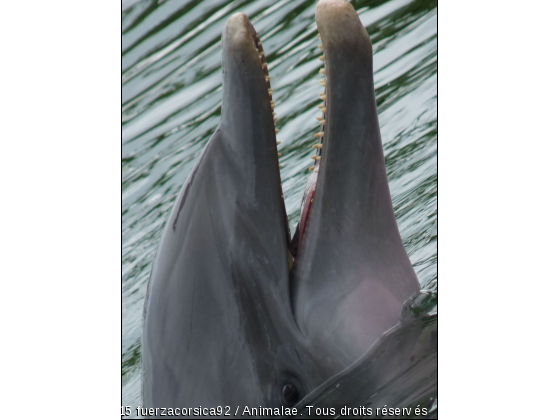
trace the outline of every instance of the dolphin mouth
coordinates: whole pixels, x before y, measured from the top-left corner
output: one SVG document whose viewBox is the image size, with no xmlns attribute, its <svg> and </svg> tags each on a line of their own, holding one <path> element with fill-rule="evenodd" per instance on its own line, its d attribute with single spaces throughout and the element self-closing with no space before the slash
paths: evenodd
<svg viewBox="0 0 560 420">
<path fill-rule="evenodd" d="M 319 44 L 316 46 L 321 50 L 322 54 L 318 59 L 322 61 L 323 67 L 318 72 L 324 77 L 319 81 L 322 89 L 319 96 L 323 103 L 317 105 L 320 111 L 320 115 L 316 117 L 319 123 L 319 131 L 313 135 L 318 140 L 312 147 L 314 151 L 314 155 L 310 158 L 314 160 L 313 165 L 308 168 L 311 173 L 308 177 L 304 191 L 300 209 L 300 218 L 292 237 L 288 229 L 288 249 L 291 255 L 291 262 L 297 256 L 299 245 L 303 237 L 312 206 L 315 193 L 319 180 L 319 173 L 322 155 L 326 146 L 327 112 L 327 100 L 328 82 L 326 66 L 326 58 L 325 50 L 321 42 L 321 36 L 319 32 Z M 274 109 L 276 105 L 272 97 L 273 90 L 270 82 L 271 78 L 269 74 L 268 65 L 265 52 L 262 43 L 258 34 L 245 14 L 239 13 L 244 16 L 244 21 L 253 39 L 256 51 L 259 55 L 269 94 L 271 105 L 273 121 L 276 123 L 277 119 Z M 275 129 L 275 134 L 279 133 L 279 129 Z M 277 140 L 276 143 L 278 146 L 281 142 Z M 278 157 L 281 157 L 281 153 L 278 153 Z M 283 167 L 279 163 L 279 169 Z M 290 268 L 293 266 L 290 262 Z"/>
<path fill-rule="evenodd" d="M 319 93 L 319 97 L 323 101 L 317 106 L 322 114 L 316 117 L 319 123 L 319 131 L 313 135 L 318 140 L 312 147 L 316 153 L 310 158 L 314 160 L 314 164 L 309 167 L 310 174 L 307 180 L 300 209 L 300 220 L 290 243 L 289 249 L 294 258 L 297 254 L 311 211 L 315 194 L 319 181 L 319 173 L 322 163 L 321 158 L 327 146 L 326 138 L 327 128 L 327 101 L 329 84 L 328 81 L 326 63 L 326 52 L 322 42 L 320 31 L 318 32 L 319 43 L 317 46 L 320 50 L 322 54 L 319 58 L 323 65 L 319 72 L 323 78 L 319 81 L 322 89 Z"/>
<path fill-rule="evenodd" d="M 316 142 L 312 145 L 313 151 L 313 164 L 308 168 L 310 172 L 305 186 L 300 208 L 300 218 L 293 235 L 290 232 L 288 223 L 286 223 L 287 237 L 287 243 L 289 254 L 289 267 L 292 268 L 305 232 L 311 213 L 315 196 L 315 192 L 320 183 L 319 173 L 321 168 L 325 169 L 326 165 L 323 159 L 327 146 L 327 132 L 328 122 L 327 111 L 329 84 L 327 73 L 327 50 L 324 46 L 321 37 L 321 29 L 319 26 L 319 42 L 317 46 L 321 53 L 319 57 L 323 65 L 318 72 L 322 77 L 320 81 L 321 90 L 319 96 L 322 102 L 318 106 L 320 113 L 316 118 L 319 124 L 319 129 L 314 135 Z M 275 111 L 276 104 L 273 98 L 273 92 L 266 54 L 259 35 L 245 13 L 236 13 L 227 21 L 225 33 L 229 30 L 238 34 L 246 33 L 250 36 L 262 70 L 271 107 L 270 111 L 274 124 L 274 137 L 277 147 L 281 142 L 276 139 L 276 135 L 280 130 L 276 127 L 277 117 Z M 318 27 L 320 19 L 327 20 L 333 16 L 338 19 L 337 15 L 344 14 L 344 7 L 353 7 L 345 0 L 321 0 L 318 4 L 318 10 L 321 6 L 326 12 L 317 16 Z M 284 197 L 282 192 L 283 211 L 287 220 Z M 278 170 L 282 168 L 278 161 Z M 277 152 L 278 158 L 283 155 Z"/>
<path fill-rule="evenodd" d="M 319 58 L 325 65 L 318 71 L 324 77 L 320 82 L 322 89 L 318 95 L 323 102 L 317 106 L 322 114 L 316 117 L 319 123 L 319 131 L 313 135 L 318 141 L 311 146 L 314 150 L 314 155 L 310 158 L 314 160 L 314 164 L 307 169 L 311 172 L 307 179 L 300 208 L 300 219 L 297 225 L 293 236 L 289 244 L 289 250 L 293 258 L 297 256 L 300 242 L 301 243 L 312 207 L 316 189 L 319 181 L 319 172 L 321 165 L 321 160 L 326 144 L 327 120 L 327 100 L 328 82 L 326 68 L 326 56 L 323 45 L 321 42 L 321 36 L 319 32 L 319 44 L 316 46 L 321 50 L 322 54 Z"/>
<path fill-rule="evenodd" d="M 290 256 L 289 261 L 290 269 L 293 265 L 293 261 L 297 254 L 299 244 L 305 230 L 313 201 L 314 193 L 318 183 L 318 175 L 321 164 L 321 156 L 323 152 L 323 147 L 326 143 L 325 139 L 327 95 L 327 85 L 326 68 L 322 67 L 319 72 L 325 77 L 320 83 L 324 90 L 319 95 L 323 102 L 318 107 L 322 114 L 317 117 L 321 130 L 314 135 L 318 141 L 312 146 L 315 153 L 312 158 L 315 162 L 309 169 L 311 173 L 308 178 L 301 205 L 300 220 L 292 237 L 287 222 L 287 239 Z M 276 139 L 276 135 L 280 130 L 275 126 L 278 119 L 274 110 L 276 106 L 273 96 L 273 92 L 266 54 L 259 35 L 246 14 L 242 13 L 235 13 L 227 22 L 224 34 L 227 38 L 228 34 L 234 34 L 238 38 L 232 42 L 239 42 L 239 38 L 248 35 L 252 41 L 252 45 L 260 63 L 270 103 L 270 111 L 274 125 L 274 137 L 277 147 L 281 142 Z M 319 59 L 325 63 L 324 53 Z M 284 214 L 285 210 L 284 194 L 281 199 L 284 203 Z M 278 161 L 278 170 L 283 167 Z M 319 43 L 318 47 L 323 51 L 323 46 Z M 282 153 L 277 153 L 279 159 Z M 254 63 L 246 63 L 251 66 Z"/>
<path fill-rule="evenodd" d="M 319 82 L 324 89 L 319 96 L 324 102 L 318 106 L 322 114 L 317 117 L 321 130 L 314 135 L 318 139 L 317 143 L 312 146 L 315 152 L 312 158 L 315 162 L 309 169 L 311 173 L 308 178 L 301 205 L 300 218 L 293 236 L 290 233 L 288 223 L 287 226 L 287 235 L 288 249 L 291 255 L 290 262 L 290 269 L 293 265 L 293 259 L 296 257 L 300 241 L 303 235 L 312 206 L 314 194 L 318 181 L 318 174 L 321 163 L 321 156 L 323 151 L 323 147 L 326 143 L 325 139 L 327 95 L 327 85 L 326 68 L 324 67 L 319 70 L 325 78 Z M 238 36 L 249 35 L 260 63 L 270 103 L 270 110 L 274 125 L 274 137 L 277 147 L 281 142 L 276 139 L 276 135 L 280 130 L 275 126 L 278 119 L 274 110 L 276 106 L 273 96 L 273 92 L 266 54 L 259 35 L 245 13 L 235 13 L 228 21 L 223 34 L 227 37 L 228 32 Z M 325 56 L 321 55 L 320 60 L 325 62 Z M 283 167 L 278 161 L 278 170 Z M 323 51 L 322 43 L 317 46 Z M 277 153 L 279 159 L 282 153 Z M 282 201 L 284 201 L 284 196 L 282 193 Z M 284 214 L 285 212 L 285 201 L 284 203 Z"/>
<path fill-rule="evenodd" d="M 325 77 L 320 83 L 324 88 L 319 95 L 323 102 L 318 106 L 322 114 L 316 118 L 320 125 L 320 131 L 313 135 L 318 141 L 312 147 L 315 153 L 311 158 L 315 161 L 313 165 L 309 167 L 310 174 L 307 179 L 300 208 L 300 219 L 289 245 L 289 250 L 293 258 L 297 257 L 299 246 L 303 237 L 311 211 L 315 194 L 319 181 L 319 172 L 321 165 L 321 160 L 326 143 L 327 115 L 327 93 L 328 85 L 326 73 L 326 67 L 322 67 L 319 72 Z M 320 58 L 324 63 L 325 59 L 324 53 Z M 318 46 L 323 52 L 323 47 L 320 43 Z"/>
</svg>

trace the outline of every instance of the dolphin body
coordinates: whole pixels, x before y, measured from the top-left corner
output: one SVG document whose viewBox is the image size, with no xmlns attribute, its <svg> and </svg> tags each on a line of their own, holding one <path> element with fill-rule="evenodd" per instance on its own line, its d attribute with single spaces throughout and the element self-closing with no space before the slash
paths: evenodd
<svg viewBox="0 0 560 420">
<path fill-rule="evenodd" d="M 419 291 L 419 284 L 399 234 L 387 181 L 373 85 L 372 47 L 369 37 L 353 7 L 346 0 L 321 0 L 317 6 L 316 17 L 324 53 L 326 83 L 324 111 L 317 146 L 318 158 L 303 200 L 302 220 L 291 240 L 282 192 L 270 85 L 262 43 L 246 15 L 237 13 L 228 20 L 223 32 L 223 109 L 219 125 L 181 191 L 166 223 L 151 276 L 145 308 L 142 352 L 143 374 L 143 405 L 148 408 L 221 408 L 217 416 L 246 417 L 245 409 L 295 407 L 300 415 L 332 417 L 332 412 L 307 412 L 309 406 L 339 409 L 347 406 L 391 404 L 427 406 L 437 390 L 435 375 L 435 340 L 438 316 L 418 310 L 431 295 Z M 180 417 L 193 417 L 211 412 L 182 411 Z M 279 412 L 259 411 L 261 417 L 270 417 Z M 406 389 L 406 397 L 396 391 Z"/>
</svg>

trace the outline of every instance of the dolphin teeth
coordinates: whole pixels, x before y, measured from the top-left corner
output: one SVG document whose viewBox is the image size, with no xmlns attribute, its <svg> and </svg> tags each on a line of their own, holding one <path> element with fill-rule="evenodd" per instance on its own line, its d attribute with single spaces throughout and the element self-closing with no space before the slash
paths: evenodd
<svg viewBox="0 0 560 420">
<path fill-rule="evenodd" d="M 311 159 L 318 161 L 322 158 L 320 156 L 314 155 Z"/>
<path fill-rule="evenodd" d="M 319 71 L 320 74 L 326 74 L 326 72 L 325 68 L 321 68 Z"/>
<path fill-rule="evenodd" d="M 274 117 L 273 120 L 275 122 L 279 119 L 276 117 Z"/>
<path fill-rule="evenodd" d="M 264 69 L 267 68 L 268 64 L 267 62 L 263 62 L 262 64 L 262 68 Z"/>
<path fill-rule="evenodd" d="M 322 106 L 320 107 L 321 111 L 325 113 L 327 109 L 326 108 L 325 106 Z"/>
<path fill-rule="evenodd" d="M 320 56 L 319 59 L 324 62 L 325 61 L 325 57 L 324 56 Z"/>
<path fill-rule="evenodd" d="M 282 153 L 278 153 L 278 157 L 281 157 L 282 155 Z"/>
<path fill-rule="evenodd" d="M 268 89 L 268 92 L 271 96 L 273 93 L 273 89 Z"/>
<path fill-rule="evenodd" d="M 278 146 L 281 142 L 282 141 L 276 141 L 276 143 Z"/>
<path fill-rule="evenodd" d="M 319 116 L 320 117 L 316 117 L 318 121 L 322 121 L 323 119 L 323 117 Z"/>
<path fill-rule="evenodd" d="M 326 86 L 326 81 L 325 80 L 321 80 L 320 82 L 321 86 Z"/>
<path fill-rule="evenodd" d="M 275 129 L 275 133 L 278 133 L 280 130 L 279 129 Z"/>
<path fill-rule="evenodd" d="M 317 149 L 322 149 L 323 145 L 319 143 L 320 144 L 316 144 L 312 146 L 312 148 Z"/>
<path fill-rule="evenodd" d="M 322 100 L 326 100 L 327 96 L 324 94 L 320 94 L 319 96 Z"/>
<path fill-rule="evenodd" d="M 308 168 L 310 171 L 314 170 L 315 168 L 315 166 L 312 166 Z"/>
<path fill-rule="evenodd" d="M 320 44 L 318 46 L 319 49 L 323 50 L 323 46 L 324 45 Z"/>
<path fill-rule="evenodd" d="M 271 107 L 273 110 L 276 106 L 276 105 L 271 103 Z"/>
<path fill-rule="evenodd" d="M 317 169 L 316 167 L 314 170 L 315 173 L 318 173 L 319 171 L 318 167 Z"/>
<path fill-rule="evenodd" d="M 318 132 L 317 134 L 316 132 L 314 136 L 317 138 L 323 137 L 324 136 L 324 132 Z"/>
<path fill-rule="evenodd" d="M 271 79 L 271 76 L 265 76 L 265 80 L 268 81 L 272 80 Z"/>
<path fill-rule="evenodd" d="M 258 44 L 259 47 L 262 47 L 262 42 L 259 41 Z"/>
<path fill-rule="evenodd" d="M 319 121 L 320 125 L 324 125 L 326 124 L 326 120 L 324 119 L 320 119 Z"/>
</svg>

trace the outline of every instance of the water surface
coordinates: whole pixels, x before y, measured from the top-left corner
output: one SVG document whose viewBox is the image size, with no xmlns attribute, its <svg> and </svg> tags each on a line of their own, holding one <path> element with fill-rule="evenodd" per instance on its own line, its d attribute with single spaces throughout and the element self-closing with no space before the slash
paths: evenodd
<svg viewBox="0 0 560 420">
<path fill-rule="evenodd" d="M 141 404 L 140 350 L 142 314 L 147 283 L 163 226 L 175 199 L 199 155 L 219 123 L 221 107 L 221 32 L 228 17 L 237 11 L 246 13 L 260 35 L 267 57 L 278 118 L 283 188 L 292 234 L 299 217 L 299 209 L 316 138 L 320 83 L 319 70 L 322 66 L 314 16 L 316 1 L 290 0 L 271 1 L 187 0 L 123 0 L 122 23 L 122 367 L 123 405 L 135 407 Z M 437 293 L 437 0 L 365 0 L 352 2 L 371 38 L 374 52 L 374 76 L 380 123 L 390 187 L 401 236 L 423 288 Z"/>
</svg>

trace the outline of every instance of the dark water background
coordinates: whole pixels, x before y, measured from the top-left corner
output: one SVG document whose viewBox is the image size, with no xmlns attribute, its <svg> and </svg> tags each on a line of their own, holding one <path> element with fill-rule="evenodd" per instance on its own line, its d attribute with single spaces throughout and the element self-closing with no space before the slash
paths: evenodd
<svg viewBox="0 0 560 420">
<path fill-rule="evenodd" d="M 221 107 L 221 58 L 220 37 L 225 21 L 235 12 L 246 12 L 260 35 L 267 57 L 278 118 L 283 187 L 292 233 L 299 217 L 299 208 L 313 152 L 311 148 L 317 128 L 321 65 L 314 15 L 316 0 L 251 0 L 241 1 L 219 0 L 188 1 L 122 0 L 122 364 L 123 406 L 141 405 L 140 350 L 142 312 L 148 279 L 162 229 L 175 198 L 203 148 L 218 125 Z M 391 192 L 401 235 L 423 288 L 437 293 L 437 0 L 366 0 L 352 2 L 371 38 L 374 52 L 374 76 L 382 137 Z"/>
</svg>

